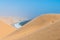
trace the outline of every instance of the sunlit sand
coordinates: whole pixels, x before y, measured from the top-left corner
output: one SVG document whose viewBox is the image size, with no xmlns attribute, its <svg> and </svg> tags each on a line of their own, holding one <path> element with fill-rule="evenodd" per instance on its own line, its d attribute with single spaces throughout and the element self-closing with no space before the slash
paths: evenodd
<svg viewBox="0 0 60 40">
<path fill-rule="evenodd" d="M 60 40 L 60 14 L 47 14 L 45 15 L 39 16 L 34 19 L 26 24 L 21 28 L 19 29 L 7 36 L 0 40 Z"/>
</svg>

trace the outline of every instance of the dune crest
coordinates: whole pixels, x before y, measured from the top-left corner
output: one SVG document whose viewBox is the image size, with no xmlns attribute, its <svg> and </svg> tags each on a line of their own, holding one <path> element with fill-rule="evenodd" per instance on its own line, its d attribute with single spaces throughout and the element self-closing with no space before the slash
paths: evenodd
<svg viewBox="0 0 60 40">
<path fill-rule="evenodd" d="M 15 32 L 4 38 L 2 40 L 59 40 L 60 36 L 60 33 L 59 35 L 60 32 L 58 31 L 60 31 L 59 27 L 60 29 L 59 25 L 60 27 L 60 21 L 59 23 L 60 19 L 60 14 L 45 14 L 47 15 L 43 15 L 36 18 L 31 21 L 25 25 L 21 28 L 15 31 Z M 58 26 L 58 27 L 57 28 L 57 26 Z M 55 38 L 56 39 L 54 39 L 54 38 Z"/>
</svg>

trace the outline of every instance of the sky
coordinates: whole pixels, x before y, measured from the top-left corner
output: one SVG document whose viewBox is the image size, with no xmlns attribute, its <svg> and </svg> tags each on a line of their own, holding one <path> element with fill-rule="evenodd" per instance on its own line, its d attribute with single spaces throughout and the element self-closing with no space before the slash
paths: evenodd
<svg viewBox="0 0 60 40">
<path fill-rule="evenodd" d="M 59 14 L 60 12 L 60 0 L 0 0 L 0 16 L 14 16 L 23 17 L 30 18 L 34 18 L 40 15 L 45 14 L 51 13 L 55 13 Z"/>
</svg>

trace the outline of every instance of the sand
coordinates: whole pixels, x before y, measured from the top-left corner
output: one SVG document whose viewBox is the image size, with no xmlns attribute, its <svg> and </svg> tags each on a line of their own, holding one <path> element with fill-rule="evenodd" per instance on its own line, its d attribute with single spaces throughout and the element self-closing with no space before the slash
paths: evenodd
<svg viewBox="0 0 60 40">
<path fill-rule="evenodd" d="M 44 28 L 40 29 L 33 33 L 28 35 L 21 38 L 15 39 L 18 40 L 60 40 L 60 21 L 58 22 L 57 22 L 54 24 L 47 26 L 45 27 L 47 28 Z"/>
<path fill-rule="evenodd" d="M 15 30 L 17 29 L 12 26 L 7 24 L 0 20 L 0 39 L 10 34 L 15 31 L 17 31 Z"/>
<path fill-rule="evenodd" d="M 60 26 L 59 28 L 60 24 L 60 14 L 45 14 L 47 15 L 43 15 L 36 18 L 31 21 L 25 25 L 21 28 L 17 30 L 11 34 L 0 40 L 60 40 L 59 37 L 60 39 Z"/>
</svg>

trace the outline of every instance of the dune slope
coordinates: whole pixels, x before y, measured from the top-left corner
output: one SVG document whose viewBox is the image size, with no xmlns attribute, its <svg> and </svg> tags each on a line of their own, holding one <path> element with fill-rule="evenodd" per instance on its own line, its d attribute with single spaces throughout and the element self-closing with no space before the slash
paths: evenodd
<svg viewBox="0 0 60 40">
<path fill-rule="evenodd" d="M 59 21 L 54 24 L 50 25 L 45 28 L 40 29 L 33 33 L 24 37 L 20 39 L 21 38 L 15 40 L 60 40 L 60 21 Z"/>
<path fill-rule="evenodd" d="M 0 39 L 8 35 L 14 31 L 17 31 L 15 30 L 17 29 L 12 26 L 7 24 L 0 20 Z"/>
<path fill-rule="evenodd" d="M 45 40 L 42 38 L 43 36 L 48 36 L 48 37 L 46 37 L 46 40 L 49 37 L 50 38 L 52 39 L 51 37 L 49 37 L 49 35 L 51 35 L 55 33 L 55 31 L 57 32 L 56 30 L 59 29 L 59 26 L 57 22 L 60 21 L 60 15 L 59 14 L 46 14 L 46 15 L 42 15 L 42 16 L 40 16 L 32 20 L 32 21 L 31 21 L 22 27 L 23 27 L 15 31 L 16 31 L 1 40 L 37 40 L 37 39 L 40 40 L 41 39 L 41 40 Z M 52 30 L 50 32 L 52 31 L 52 32 L 54 32 L 54 33 L 48 34 L 49 30 Z M 58 33 L 56 34 L 58 36 L 59 30 Z M 57 25 L 55 23 L 57 23 Z M 56 25 L 56 27 L 54 25 Z M 44 27 L 45 29 L 43 29 Z M 56 29 L 56 28 L 58 28 Z M 44 31 L 44 30 L 46 30 Z M 42 35 L 40 36 L 40 35 Z M 60 23 L 60 22 L 59 23 Z M 51 26 L 52 25 L 52 26 Z M 58 26 L 58 27 L 57 26 Z M 51 27 L 51 28 L 50 28 Z M 55 31 L 54 31 L 55 30 Z M 54 36 L 54 35 L 53 35 Z M 41 36 L 42 36 L 42 37 Z M 50 39 L 49 40 L 50 40 Z"/>
</svg>

